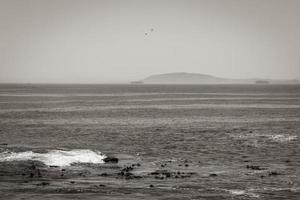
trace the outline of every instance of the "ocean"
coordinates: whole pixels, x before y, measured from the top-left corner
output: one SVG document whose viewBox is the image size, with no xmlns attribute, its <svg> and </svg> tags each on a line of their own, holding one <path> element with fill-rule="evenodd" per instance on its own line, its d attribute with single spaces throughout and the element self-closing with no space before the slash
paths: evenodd
<svg viewBox="0 0 300 200">
<path fill-rule="evenodd" d="M 15 84 L 0 84 L 0 199 L 162 199 L 296 199 L 300 198 L 300 85 L 143 85 L 103 85 Z M 118 162 L 105 161 L 105 158 L 117 158 Z"/>
</svg>

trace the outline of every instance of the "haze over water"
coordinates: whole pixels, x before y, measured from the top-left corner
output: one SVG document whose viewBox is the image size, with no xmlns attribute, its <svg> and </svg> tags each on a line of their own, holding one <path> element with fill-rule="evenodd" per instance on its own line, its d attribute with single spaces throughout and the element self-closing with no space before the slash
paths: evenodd
<svg viewBox="0 0 300 200">
<path fill-rule="evenodd" d="M 219 77 L 234 78 L 300 79 L 300 70 L 299 51 L 300 43 L 299 0 L 159 0 L 84 0 L 28 0 L 24 1 L 14 0 L 0 0 L 0 82 L 35 83 L 128 83 L 134 80 L 140 80 L 154 74 L 177 72 L 184 72 L 208 74 Z"/>
</svg>

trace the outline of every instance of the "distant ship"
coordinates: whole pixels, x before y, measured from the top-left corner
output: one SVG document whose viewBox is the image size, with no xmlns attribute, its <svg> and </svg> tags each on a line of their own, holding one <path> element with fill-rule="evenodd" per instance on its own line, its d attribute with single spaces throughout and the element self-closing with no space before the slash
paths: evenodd
<svg viewBox="0 0 300 200">
<path fill-rule="evenodd" d="M 269 81 L 261 80 L 259 80 L 254 83 L 258 84 L 269 84 Z"/>
<path fill-rule="evenodd" d="M 131 84 L 143 84 L 145 82 L 141 81 L 132 81 Z"/>
</svg>

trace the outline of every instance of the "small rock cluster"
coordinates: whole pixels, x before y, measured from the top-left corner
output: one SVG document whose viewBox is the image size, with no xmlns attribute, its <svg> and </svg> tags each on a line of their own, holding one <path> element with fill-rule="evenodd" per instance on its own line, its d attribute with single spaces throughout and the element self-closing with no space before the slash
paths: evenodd
<svg viewBox="0 0 300 200">
<path fill-rule="evenodd" d="M 166 170 L 157 170 L 148 174 L 151 176 L 154 176 L 155 179 L 159 179 L 174 178 L 186 178 L 190 177 L 196 173 L 194 172 L 179 172 L 181 171 L 174 172 Z"/>
</svg>

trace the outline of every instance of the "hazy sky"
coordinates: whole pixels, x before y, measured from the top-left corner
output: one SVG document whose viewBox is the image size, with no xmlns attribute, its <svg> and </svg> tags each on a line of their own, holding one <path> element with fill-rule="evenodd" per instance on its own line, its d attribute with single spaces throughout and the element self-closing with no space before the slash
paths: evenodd
<svg viewBox="0 0 300 200">
<path fill-rule="evenodd" d="M 231 78 L 250 78 L 254 77 L 288 79 L 293 78 L 300 78 L 300 0 L 153 0 L 117 0 L 0 0 L 0 82 L 63 82 L 70 83 L 74 82 L 87 83 L 122 82 L 140 79 L 152 74 L 175 72 L 189 72 L 202 73 Z"/>
</svg>

